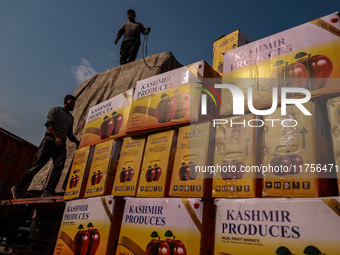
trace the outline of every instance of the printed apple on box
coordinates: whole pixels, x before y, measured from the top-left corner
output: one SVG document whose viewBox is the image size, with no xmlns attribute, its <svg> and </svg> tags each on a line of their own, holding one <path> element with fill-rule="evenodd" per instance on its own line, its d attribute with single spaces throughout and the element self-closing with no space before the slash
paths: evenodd
<svg viewBox="0 0 340 255">
<path fill-rule="evenodd" d="M 340 194 L 340 172 L 339 168 L 340 164 L 340 136 L 339 138 L 340 130 L 340 115 L 340 97 L 336 97 L 328 100 L 327 104 L 328 106 L 328 114 L 330 125 L 333 149 L 334 157 L 335 161 L 334 170 L 337 174 L 338 186 L 338 190 Z"/>
<path fill-rule="evenodd" d="M 215 201 L 217 208 L 215 234 L 215 254 L 228 254 L 239 255 L 250 254 L 254 255 L 271 254 L 338 254 L 340 249 L 340 234 L 339 230 L 340 226 L 340 197 L 330 197 L 325 199 L 317 198 L 288 198 L 234 199 L 219 199 Z"/>
<path fill-rule="evenodd" d="M 339 92 L 340 64 L 340 27 L 339 14 L 337 12 L 265 38 L 226 52 L 224 58 L 223 83 L 233 84 L 239 87 L 246 96 L 250 86 L 252 89 L 253 104 L 256 109 L 272 105 L 273 87 L 278 88 L 279 93 L 282 88 L 287 87 L 299 87 L 310 90 L 312 97 L 322 95 Z M 220 109 L 220 115 L 227 115 L 233 112 L 231 97 L 231 92 L 227 89 L 222 89 L 221 96 L 223 104 Z M 297 95 L 288 95 L 292 97 Z"/>
<path fill-rule="evenodd" d="M 210 227 L 214 225 L 212 215 L 214 211 L 213 205 L 196 198 L 155 198 L 151 199 L 143 198 L 127 198 L 126 201 L 116 255 L 126 254 L 124 255 L 168 254 L 186 254 L 190 255 L 201 254 L 213 254 L 213 234 L 214 230 Z"/>
<path fill-rule="evenodd" d="M 252 172 L 250 169 L 254 169 L 253 167 L 258 166 L 258 157 L 259 153 L 262 149 L 261 146 L 262 142 L 259 137 L 258 132 L 262 131 L 261 127 L 256 128 L 248 125 L 252 120 L 256 119 L 256 116 L 252 114 L 246 114 L 246 115 L 230 117 L 225 119 L 221 119 L 216 122 L 215 145 L 214 164 L 216 171 L 213 180 L 213 184 L 212 197 L 258 197 L 261 193 L 261 173 Z"/>
<path fill-rule="evenodd" d="M 87 183 L 84 197 L 89 197 L 106 195 L 111 194 L 114 179 L 115 171 L 117 166 L 118 156 L 120 152 L 121 146 L 121 141 L 117 139 L 113 139 L 96 145 L 95 148 L 92 161 Z"/>
<path fill-rule="evenodd" d="M 113 254 L 117 248 L 115 244 L 117 242 L 122 218 L 122 213 L 124 206 L 124 200 L 111 197 L 113 196 L 106 196 L 104 197 L 99 197 L 68 201 L 66 204 L 55 247 L 54 255 L 93 254 Z"/>
<path fill-rule="evenodd" d="M 219 75 L 204 61 L 200 61 L 193 64 L 176 69 L 142 80 L 138 81 L 135 90 L 126 130 L 127 133 L 170 126 L 176 126 L 180 124 L 185 124 L 199 119 L 200 106 L 202 90 L 195 88 L 203 85 L 197 82 L 202 78 L 219 78 Z M 196 86 L 192 90 L 191 82 Z"/>
<path fill-rule="evenodd" d="M 112 195 L 117 196 L 135 196 L 136 194 L 138 181 L 139 179 L 141 164 L 143 158 L 145 143 L 146 138 L 140 138 L 126 137 L 123 141 L 120 157 L 117 168 L 116 175 L 112 192 Z"/>
<path fill-rule="evenodd" d="M 210 143 L 211 139 L 211 125 L 210 121 L 205 123 L 193 124 L 179 128 L 176 150 L 173 168 L 169 193 L 169 196 L 190 197 L 211 197 L 211 178 L 205 170 L 205 166 L 210 166 L 212 156 L 211 152 L 213 147 Z"/>
<path fill-rule="evenodd" d="M 266 166 L 268 170 L 263 172 L 263 196 L 304 197 L 330 196 L 337 195 L 334 163 L 331 146 L 331 140 L 327 115 L 326 102 L 322 99 L 317 99 L 302 105 L 313 115 L 304 115 L 299 108 L 294 105 L 287 106 L 286 115 L 281 115 L 281 108 L 278 108 L 274 113 L 264 117 L 264 142 L 262 166 Z"/>
<path fill-rule="evenodd" d="M 252 41 L 239 29 L 227 35 L 221 37 L 214 41 L 213 46 L 213 58 L 212 65 L 213 69 L 217 71 L 221 76 L 223 72 L 224 54 L 225 52 L 246 44 Z"/>
<path fill-rule="evenodd" d="M 143 159 L 137 193 L 137 197 L 163 197 L 168 195 L 168 188 L 170 177 L 168 172 L 172 170 L 173 157 L 175 146 L 176 139 L 174 130 L 170 130 L 168 131 L 162 132 L 149 135 L 147 138 Z"/>
<path fill-rule="evenodd" d="M 88 146 L 90 147 L 83 148 L 76 151 L 73 160 L 68 180 L 67 185 L 64 196 L 64 200 L 68 200 L 77 198 L 81 198 L 84 196 L 85 188 L 87 182 L 88 176 L 93 154 L 93 146 Z"/>
<path fill-rule="evenodd" d="M 129 114 L 132 101 L 133 88 L 114 97 L 90 108 L 87 116 L 82 137 L 80 143 L 79 148 L 97 144 L 111 139 L 121 137 L 125 135 L 126 124 L 128 119 L 128 114 Z"/>
</svg>

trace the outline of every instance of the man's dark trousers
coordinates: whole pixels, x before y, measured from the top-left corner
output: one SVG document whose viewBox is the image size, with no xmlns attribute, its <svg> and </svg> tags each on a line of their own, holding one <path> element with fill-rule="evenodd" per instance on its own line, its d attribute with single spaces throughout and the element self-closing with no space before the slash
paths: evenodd
<svg viewBox="0 0 340 255">
<path fill-rule="evenodd" d="M 17 183 L 16 186 L 18 188 L 22 188 L 26 186 L 32 179 L 36 173 L 38 173 L 46 164 L 52 157 L 54 166 L 51 173 L 47 187 L 44 189 L 53 193 L 58 183 L 63 170 L 66 157 L 66 146 L 64 145 L 58 147 L 54 141 L 44 139 L 41 143 L 38 150 L 37 154 L 36 159 L 32 166 L 28 169 Z"/>
<path fill-rule="evenodd" d="M 120 56 L 121 54 L 120 63 L 122 65 L 133 61 L 136 59 L 138 51 L 140 46 L 140 42 L 132 41 L 123 41 L 121 45 Z"/>
</svg>

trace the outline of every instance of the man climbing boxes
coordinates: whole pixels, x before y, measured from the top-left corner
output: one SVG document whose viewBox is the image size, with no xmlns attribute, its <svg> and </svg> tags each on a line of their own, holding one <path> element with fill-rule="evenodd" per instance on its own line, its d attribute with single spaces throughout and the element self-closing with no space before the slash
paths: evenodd
<svg viewBox="0 0 340 255">
<path fill-rule="evenodd" d="M 117 44 L 120 38 L 124 35 L 124 38 L 121 45 L 120 54 L 121 55 L 120 62 L 121 65 L 131 62 L 135 60 L 141 43 L 140 37 L 140 33 L 147 35 L 150 33 L 151 29 L 150 27 L 146 28 L 140 23 L 135 21 L 136 15 L 134 10 L 130 9 L 127 11 L 129 22 L 123 23 L 117 34 L 116 41 L 115 39 L 115 44 Z"/>
</svg>

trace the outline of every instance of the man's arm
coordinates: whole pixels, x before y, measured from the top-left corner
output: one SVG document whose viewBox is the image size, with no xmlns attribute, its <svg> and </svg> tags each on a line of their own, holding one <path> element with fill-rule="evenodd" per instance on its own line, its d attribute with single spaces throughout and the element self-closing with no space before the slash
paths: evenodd
<svg viewBox="0 0 340 255">
<path fill-rule="evenodd" d="M 80 143 L 76 137 L 74 136 L 73 131 L 73 121 L 72 124 L 69 128 L 68 130 L 67 137 L 68 137 L 70 141 L 74 142 L 76 144 L 77 148 L 79 147 L 79 143 Z"/>
<path fill-rule="evenodd" d="M 151 29 L 150 27 L 145 28 L 141 23 L 139 23 L 141 27 L 141 30 L 142 34 L 147 35 L 150 33 Z"/>
<path fill-rule="evenodd" d="M 117 44 L 119 40 L 123 35 L 125 32 L 125 22 L 121 27 L 118 32 L 115 40 L 115 44 Z"/>
<path fill-rule="evenodd" d="M 47 128 L 53 136 L 55 138 L 55 142 L 57 146 L 61 146 L 62 144 L 62 139 L 59 137 L 52 124 L 48 124 L 50 125 L 47 125 Z"/>
</svg>

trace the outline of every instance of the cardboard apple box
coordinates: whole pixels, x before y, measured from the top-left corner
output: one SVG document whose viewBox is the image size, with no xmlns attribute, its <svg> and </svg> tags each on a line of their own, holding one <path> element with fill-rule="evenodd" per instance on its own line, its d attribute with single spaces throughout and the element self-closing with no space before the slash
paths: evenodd
<svg viewBox="0 0 340 255">
<path fill-rule="evenodd" d="M 168 196 L 169 191 L 170 177 L 172 169 L 175 147 L 177 138 L 175 130 L 170 130 L 162 132 L 152 134 L 147 137 L 147 139 L 143 159 L 139 181 L 137 193 L 137 197 L 163 197 Z"/>
<path fill-rule="evenodd" d="M 130 255 L 163 254 L 186 254 L 190 255 L 207 254 L 213 254 L 214 212 L 214 205 L 208 202 L 204 202 L 197 198 L 155 198 L 151 199 L 145 198 L 127 198 L 126 201 L 116 255 Z"/>
<path fill-rule="evenodd" d="M 113 139 L 96 145 L 95 148 L 87 183 L 85 192 L 84 197 L 102 196 L 111 194 L 116 168 L 117 168 L 118 158 L 121 148 L 121 141 L 117 139 Z"/>
<path fill-rule="evenodd" d="M 122 147 L 118 164 L 115 178 L 114 182 L 114 186 L 112 190 L 112 195 L 117 196 L 135 196 L 136 194 L 140 173 L 141 165 L 144 153 L 145 142 L 146 138 L 140 138 L 126 137 L 123 141 Z"/>
<path fill-rule="evenodd" d="M 340 55 L 340 24 L 338 11 L 326 16 L 270 36 L 226 52 L 224 56 L 223 83 L 238 86 L 242 91 L 246 102 L 248 88 L 252 88 L 253 92 L 253 104 L 256 109 L 272 106 L 273 88 L 278 88 L 279 92 L 284 87 L 299 87 L 304 88 L 310 91 L 312 96 L 316 96 L 339 92 L 340 64 L 339 53 Z M 221 96 L 223 104 L 220 109 L 221 115 L 228 115 L 233 112 L 232 97 L 231 93 L 229 89 L 222 89 Z M 281 100 L 280 93 L 277 99 Z"/>
<path fill-rule="evenodd" d="M 252 41 L 239 29 L 229 34 L 221 36 L 221 37 L 214 41 L 213 46 L 213 56 L 212 65 L 213 69 L 217 71 L 221 76 L 223 72 L 223 70 L 224 56 L 225 52 L 246 44 Z"/>
<path fill-rule="evenodd" d="M 94 254 L 112 254 L 116 251 L 118 238 L 122 219 L 122 212 L 124 208 L 124 200 L 119 198 L 114 198 L 111 196 L 99 197 L 68 201 L 66 204 L 54 252 L 54 255 Z"/>
<path fill-rule="evenodd" d="M 337 195 L 335 168 L 333 158 L 326 104 L 325 100 L 315 100 L 304 104 L 305 109 L 313 115 L 304 115 L 294 104 L 287 107 L 286 115 L 281 116 L 281 108 L 279 108 L 272 114 L 264 117 L 264 143 L 262 167 L 263 173 L 263 196 L 302 197 L 307 197 L 328 196 Z"/>
<path fill-rule="evenodd" d="M 78 198 L 82 198 L 84 195 L 86 185 L 92 160 L 93 152 L 94 148 L 91 146 L 86 147 L 76 151 L 73 160 L 68 180 L 67 185 L 64 196 L 64 200 L 68 200 Z"/>
<path fill-rule="evenodd" d="M 329 99 L 328 102 L 328 113 L 330 125 L 331 134 L 332 140 L 333 150 L 335 162 L 334 169 L 333 169 L 337 174 L 338 186 L 338 190 L 340 194 L 340 172 L 339 168 L 340 164 L 340 137 L 339 139 L 340 129 L 339 117 L 340 113 L 340 97 L 334 97 L 336 98 Z"/>
<path fill-rule="evenodd" d="M 79 148 L 81 148 L 92 145 L 95 145 L 99 143 L 126 135 L 125 131 L 129 113 L 132 101 L 133 88 L 114 97 L 90 108 L 87 116 L 85 125 L 83 130 L 83 134 L 80 143 Z"/>
<path fill-rule="evenodd" d="M 142 80 L 138 81 L 136 86 L 126 131 L 128 133 L 153 129 L 157 129 L 170 126 L 175 126 L 187 124 L 200 118 L 200 111 L 202 88 L 202 78 L 219 78 L 219 75 L 204 61 L 200 61 L 190 65 L 179 68 Z M 218 114 L 217 110 L 210 107 L 208 114 Z"/>
<path fill-rule="evenodd" d="M 215 254 L 228 254 L 239 255 L 250 254 L 254 255 L 271 254 L 338 254 L 340 249 L 340 234 L 339 230 L 340 226 L 340 197 L 330 197 L 328 198 L 289 198 L 233 199 L 219 199 L 215 201 L 217 208 L 215 234 Z"/>
<path fill-rule="evenodd" d="M 262 183 L 261 172 L 252 171 L 259 165 L 259 154 L 262 150 L 262 144 L 260 132 L 262 132 L 262 127 L 254 127 L 258 117 L 252 114 L 246 114 L 248 115 L 230 117 L 225 119 L 219 119 L 216 123 L 215 146 L 214 162 L 215 172 L 213 182 L 212 197 L 230 197 L 234 198 L 241 197 L 259 197 L 261 194 Z"/>
<path fill-rule="evenodd" d="M 184 197 L 202 197 L 211 198 L 211 184 L 212 180 L 211 175 L 205 171 L 206 167 L 212 164 L 213 148 L 213 144 L 211 144 L 211 122 L 207 122 L 203 123 L 197 123 L 182 127 L 179 128 L 176 150 L 169 193 L 169 196 Z"/>
</svg>

